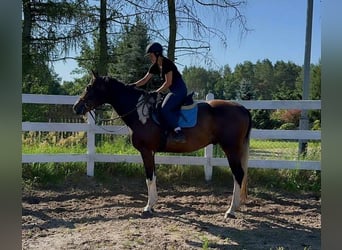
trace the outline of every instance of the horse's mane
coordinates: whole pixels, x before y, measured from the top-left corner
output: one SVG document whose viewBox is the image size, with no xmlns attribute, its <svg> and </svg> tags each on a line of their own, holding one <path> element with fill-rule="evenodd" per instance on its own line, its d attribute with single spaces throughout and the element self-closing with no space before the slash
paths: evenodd
<svg viewBox="0 0 342 250">
<path fill-rule="evenodd" d="M 126 90 L 134 92 L 139 94 L 139 95 L 147 93 L 145 92 L 147 91 L 141 88 L 136 88 L 135 86 L 128 84 L 124 83 L 124 82 L 113 77 L 108 76 L 104 76 L 103 79 L 105 82 L 114 85 L 118 85 L 114 87 L 121 89 L 121 88 Z"/>
<path fill-rule="evenodd" d="M 148 106 L 140 104 L 146 103 L 144 98 L 148 96 L 148 92 L 144 89 L 138 88 L 133 85 L 127 84 L 115 78 L 108 76 L 102 76 L 104 77 L 99 77 L 100 83 L 104 88 L 104 91 L 102 91 L 105 97 L 103 97 L 107 100 L 106 102 L 112 105 L 118 114 L 123 116 L 131 111 L 142 107 L 146 108 Z M 127 119 L 131 119 L 131 117 L 127 117 Z M 129 122 L 128 120 L 125 121 Z M 144 112 L 147 113 L 147 111 Z"/>
</svg>

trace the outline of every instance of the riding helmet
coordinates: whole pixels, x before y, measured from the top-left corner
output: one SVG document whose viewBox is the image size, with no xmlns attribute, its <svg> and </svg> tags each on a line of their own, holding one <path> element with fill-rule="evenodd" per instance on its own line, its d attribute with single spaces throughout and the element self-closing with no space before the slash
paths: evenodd
<svg viewBox="0 0 342 250">
<path fill-rule="evenodd" d="M 156 42 L 149 44 L 146 48 L 146 54 L 153 53 L 155 53 L 156 56 L 162 55 L 163 49 L 162 45 L 160 43 Z"/>
</svg>

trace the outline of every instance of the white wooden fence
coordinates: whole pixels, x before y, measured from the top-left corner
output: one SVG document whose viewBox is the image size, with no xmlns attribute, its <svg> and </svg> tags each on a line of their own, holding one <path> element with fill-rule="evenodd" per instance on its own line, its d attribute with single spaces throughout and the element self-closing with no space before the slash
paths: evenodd
<svg viewBox="0 0 342 250">
<path fill-rule="evenodd" d="M 93 119 L 87 119 L 89 123 L 58 123 L 22 122 L 22 131 L 49 131 L 72 132 L 85 131 L 87 134 L 87 154 L 22 154 L 22 163 L 47 162 L 87 162 L 87 175 L 94 176 L 94 166 L 95 162 L 117 162 L 142 163 L 141 155 L 117 155 L 99 154 L 95 152 L 95 134 L 128 134 L 130 130 L 126 127 L 118 126 L 96 126 Z M 204 166 L 205 176 L 206 180 L 211 180 L 213 166 L 228 166 L 227 158 L 219 158 L 213 157 L 213 146 L 209 145 L 205 149 L 204 157 L 184 156 L 156 156 L 156 164 L 200 165 Z M 276 100 L 264 101 L 237 101 L 249 109 L 290 109 L 321 110 L 321 101 L 305 100 L 300 101 Z M 308 130 L 268 130 L 252 129 L 251 134 L 251 138 L 260 139 L 283 139 L 306 140 L 321 140 L 321 132 Z M 254 159 L 249 161 L 249 167 L 256 168 L 294 169 L 321 170 L 321 165 L 320 161 L 289 160 L 264 160 Z M 79 96 L 47 95 L 22 94 L 22 103 L 49 104 L 74 104 Z M 212 94 L 208 94 L 206 99 L 212 99 Z"/>
</svg>

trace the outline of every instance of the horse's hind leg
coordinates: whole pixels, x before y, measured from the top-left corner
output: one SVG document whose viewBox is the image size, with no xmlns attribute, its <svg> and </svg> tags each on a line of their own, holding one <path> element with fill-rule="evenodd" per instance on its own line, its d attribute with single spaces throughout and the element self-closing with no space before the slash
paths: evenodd
<svg viewBox="0 0 342 250">
<path fill-rule="evenodd" d="M 234 184 L 233 195 L 230 207 L 225 214 L 225 218 L 230 217 L 235 218 L 235 211 L 239 208 L 240 204 L 246 200 L 247 196 L 247 178 L 248 156 L 248 152 L 249 148 L 247 143 L 244 147 L 242 151 L 237 151 L 229 153 L 225 151 L 229 162 L 229 164 L 233 174 Z"/>
<path fill-rule="evenodd" d="M 232 170 L 234 183 L 233 194 L 230 207 L 229 208 L 226 212 L 225 214 L 225 218 L 229 217 L 231 218 L 235 218 L 235 213 L 236 209 L 238 209 L 240 205 L 240 200 L 241 190 L 243 175 L 244 175 L 241 164 L 237 159 L 233 159 L 230 156 L 229 160 L 229 164 Z"/>
</svg>

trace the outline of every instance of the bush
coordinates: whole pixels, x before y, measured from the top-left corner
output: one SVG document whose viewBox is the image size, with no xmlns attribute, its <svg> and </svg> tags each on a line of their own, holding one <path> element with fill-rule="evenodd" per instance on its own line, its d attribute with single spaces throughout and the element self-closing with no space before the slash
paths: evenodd
<svg viewBox="0 0 342 250">
<path fill-rule="evenodd" d="M 294 123 L 284 123 L 286 124 L 282 124 L 279 129 L 282 130 L 293 130 L 297 129 L 297 128 Z"/>
<path fill-rule="evenodd" d="M 320 120 L 315 120 L 313 124 L 312 130 L 321 130 L 321 124 Z"/>
</svg>

